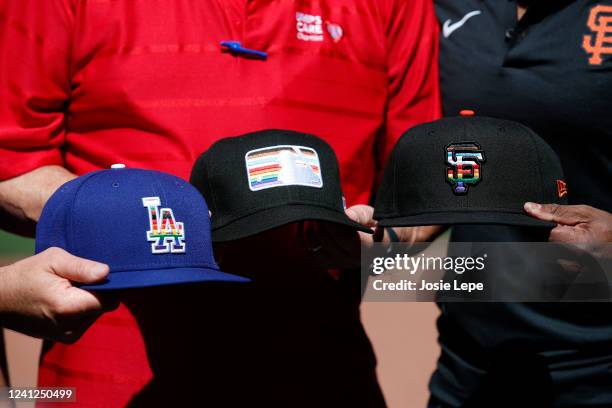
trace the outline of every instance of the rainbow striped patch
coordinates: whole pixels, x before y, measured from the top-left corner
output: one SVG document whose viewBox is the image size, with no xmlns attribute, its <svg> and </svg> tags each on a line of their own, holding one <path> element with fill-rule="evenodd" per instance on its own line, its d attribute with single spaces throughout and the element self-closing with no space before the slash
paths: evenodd
<svg viewBox="0 0 612 408">
<path fill-rule="evenodd" d="M 289 145 L 278 145 L 249 151 L 245 156 L 247 174 L 250 190 L 257 191 L 270 188 L 295 185 L 319 188 L 323 187 L 323 182 L 320 164 L 317 152 L 309 147 Z"/>
</svg>

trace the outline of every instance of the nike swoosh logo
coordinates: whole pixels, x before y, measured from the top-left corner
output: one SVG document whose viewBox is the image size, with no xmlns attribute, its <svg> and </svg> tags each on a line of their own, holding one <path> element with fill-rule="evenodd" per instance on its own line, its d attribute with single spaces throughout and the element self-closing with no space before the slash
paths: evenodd
<svg viewBox="0 0 612 408">
<path fill-rule="evenodd" d="M 482 13 L 479 9 L 466 14 L 462 19 L 456 22 L 451 24 L 451 20 L 449 19 L 445 21 L 442 28 L 444 38 L 448 38 L 452 33 L 461 27 L 471 18 Z"/>
</svg>

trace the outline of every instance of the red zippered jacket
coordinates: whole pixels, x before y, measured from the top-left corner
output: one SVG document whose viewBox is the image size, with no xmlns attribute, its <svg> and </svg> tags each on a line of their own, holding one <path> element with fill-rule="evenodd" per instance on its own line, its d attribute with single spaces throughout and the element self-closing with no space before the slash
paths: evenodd
<svg viewBox="0 0 612 408">
<path fill-rule="evenodd" d="M 440 117 L 437 62 L 437 25 L 430 0 L 333 0 L 305 1 L 174 0 L 170 2 L 137 0 L 4 0 L 0 5 L 0 180 L 11 178 L 45 165 L 61 165 L 78 175 L 119 162 L 131 167 L 158 169 L 187 179 L 194 159 L 217 139 L 264 128 L 284 128 L 320 135 L 334 148 L 339 160 L 344 193 L 348 205 L 368 202 L 377 174 L 401 132 L 414 125 Z M 151 378 L 142 340 L 132 315 L 123 307 L 104 316 L 74 345 L 55 344 L 43 357 L 39 380 L 40 386 L 77 386 L 79 406 L 122 406 Z M 269 53 L 266 60 L 249 59 L 222 52 L 219 43 L 225 40 L 241 41 L 244 47 Z"/>
</svg>

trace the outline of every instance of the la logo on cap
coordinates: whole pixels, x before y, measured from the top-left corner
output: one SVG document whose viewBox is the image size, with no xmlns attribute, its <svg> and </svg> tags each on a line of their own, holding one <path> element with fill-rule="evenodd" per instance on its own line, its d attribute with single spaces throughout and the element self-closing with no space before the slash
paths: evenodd
<svg viewBox="0 0 612 408">
<path fill-rule="evenodd" d="M 146 233 L 147 239 L 151 243 L 151 250 L 153 254 L 174 253 L 185 253 L 185 234 L 183 222 L 177 222 L 171 208 L 158 208 L 162 205 L 159 197 L 144 197 L 142 200 L 144 207 L 148 208 L 149 224 L 150 229 Z"/>
</svg>

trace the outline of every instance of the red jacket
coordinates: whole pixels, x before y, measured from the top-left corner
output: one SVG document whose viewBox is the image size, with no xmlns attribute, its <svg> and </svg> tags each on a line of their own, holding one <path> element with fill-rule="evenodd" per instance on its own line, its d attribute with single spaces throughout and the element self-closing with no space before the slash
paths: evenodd
<svg viewBox="0 0 612 408">
<path fill-rule="evenodd" d="M 315 134 L 327 140 L 338 155 L 344 192 L 348 205 L 368 202 L 377 173 L 397 138 L 410 126 L 439 117 L 437 45 L 438 28 L 430 0 L 330 0 L 308 1 L 226 0 L 154 2 L 141 0 L 6 0 L 0 6 L 0 180 L 11 178 L 43 165 L 61 165 L 78 175 L 119 162 L 131 167 L 158 169 L 187 178 L 195 158 L 217 139 L 263 128 L 286 128 Z M 141 337 L 131 315 L 123 308 L 103 316 L 74 346 L 55 345 L 42 359 L 40 385 L 78 386 L 80 406 L 122 406 L 150 377 Z M 248 59 L 222 52 L 219 43 L 224 40 L 240 40 L 245 47 L 268 52 L 267 60 Z"/>
</svg>

